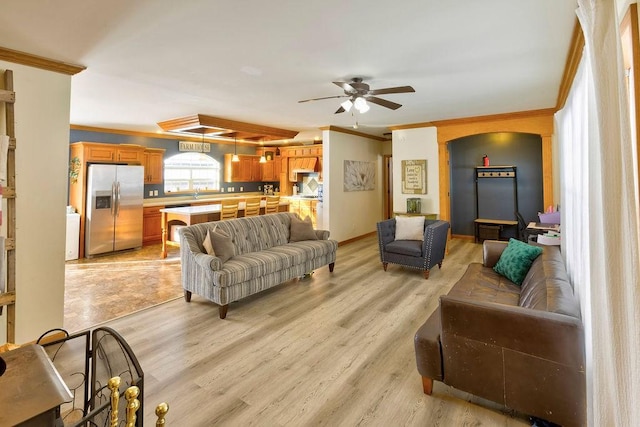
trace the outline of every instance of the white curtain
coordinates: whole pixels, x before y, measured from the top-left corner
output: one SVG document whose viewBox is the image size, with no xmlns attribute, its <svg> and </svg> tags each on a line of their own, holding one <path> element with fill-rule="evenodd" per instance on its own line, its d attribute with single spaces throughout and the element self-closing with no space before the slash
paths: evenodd
<svg viewBox="0 0 640 427">
<path fill-rule="evenodd" d="M 563 247 L 569 273 L 581 301 L 586 334 L 588 417 L 591 426 L 631 426 L 640 423 L 640 290 L 638 275 L 640 269 L 639 248 L 640 242 L 633 159 L 628 107 L 625 91 L 615 2 L 603 0 L 579 0 L 577 13 L 585 36 L 585 53 L 565 108 L 556 115 L 558 139 L 561 147 L 560 153 Z"/>
</svg>

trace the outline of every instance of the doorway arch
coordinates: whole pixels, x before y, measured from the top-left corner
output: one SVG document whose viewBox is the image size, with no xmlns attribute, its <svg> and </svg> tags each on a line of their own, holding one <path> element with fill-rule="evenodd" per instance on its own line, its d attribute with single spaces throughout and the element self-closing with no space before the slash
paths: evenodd
<svg viewBox="0 0 640 427">
<path fill-rule="evenodd" d="M 439 186 L 440 218 L 449 222 L 451 218 L 450 205 L 450 171 L 449 156 L 447 145 L 450 141 L 467 136 L 486 133 L 503 132 L 529 133 L 539 135 L 542 139 L 542 158 L 543 198 L 544 206 L 554 205 L 553 188 L 553 158 L 552 151 L 553 119 L 554 109 L 545 109 L 532 111 L 440 121 L 431 122 L 430 125 L 437 127 L 437 134 L 439 165 Z"/>
</svg>

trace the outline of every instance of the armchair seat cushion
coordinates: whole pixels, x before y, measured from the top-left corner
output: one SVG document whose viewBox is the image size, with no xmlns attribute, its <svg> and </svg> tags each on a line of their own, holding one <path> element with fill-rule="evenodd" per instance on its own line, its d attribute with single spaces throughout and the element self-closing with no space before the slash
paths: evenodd
<svg viewBox="0 0 640 427">
<path fill-rule="evenodd" d="M 385 246 L 385 250 L 388 252 L 404 255 L 418 257 L 422 257 L 422 241 L 412 240 L 396 240 L 389 243 Z"/>
</svg>

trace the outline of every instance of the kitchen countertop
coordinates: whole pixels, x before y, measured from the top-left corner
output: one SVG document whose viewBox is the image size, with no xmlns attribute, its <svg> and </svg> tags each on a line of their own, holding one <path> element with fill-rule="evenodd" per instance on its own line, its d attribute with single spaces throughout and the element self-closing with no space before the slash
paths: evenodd
<svg viewBox="0 0 640 427">
<path fill-rule="evenodd" d="M 316 196 L 315 196 L 296 195 L 292 196 L 281 196 L 281 198 L 293 200 L 318 200 L 320 199 Z"/>
<path fill-rule="evenodd" d="M 249 197 L 254 197 L 259 196 L 264 197 L 264 194 L 257 192 L 248 192 L 241 195 L 235 193 L 231 195 L 226 195 L 204 196 L 202 195 L 197 198 L 190 196 L 168 197 L 162 198 L 144 199 L 143 206 L 146 207 L 151 207 L 164 206 L 169 207 L 173 205 L 181 205 L 199 203 L 197 204 L 209 202 L 214 203 L 226 199 L 234 199 L 238 198 L 243 199 Z"/>
<path fill-rule="evenodd" d="M 221 212 L 221 204 L 213 204 L 211 205 L 190 206 L 176 207 L 169 207 L 161 209 L 160 208 L 160 212 L 188 215 L 203 214 Z M 238 202 L 238 210 L 245 210 L 245 202 Z M 280 200 L 280 206 L 287 205 L 290 203 L 286 200 Z M 266 206 L 266 201 L 262 200 L 259 206 L 263 208 Z"/>
</svg>

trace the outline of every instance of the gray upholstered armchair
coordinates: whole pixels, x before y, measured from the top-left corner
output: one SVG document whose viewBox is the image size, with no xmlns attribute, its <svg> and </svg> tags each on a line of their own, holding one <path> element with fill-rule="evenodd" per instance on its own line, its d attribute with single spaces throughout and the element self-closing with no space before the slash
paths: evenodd
<svg viewBox="0 0 640 427">
<path fill-rule="evenodd" d="M 428 279 L 430 269 L 436 265 L 441 267 L 445 253 L 449 223 L 441 220 L 424 220 L 424 240 L 395 240 L 396 234 L 396 218 L 377 223 L 380 256 L 385 272 L 389 263 L 422 270 L 425 278 Z"/>
</svg>

